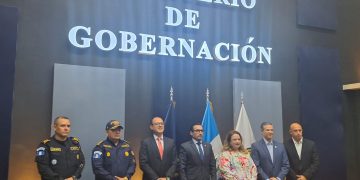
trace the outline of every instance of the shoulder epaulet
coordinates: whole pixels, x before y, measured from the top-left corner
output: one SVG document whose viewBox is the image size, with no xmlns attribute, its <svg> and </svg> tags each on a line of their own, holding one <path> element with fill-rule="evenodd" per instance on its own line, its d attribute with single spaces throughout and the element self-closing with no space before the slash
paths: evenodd
<svg viewBox="0 0 360 180">
<path fill-rule="evenodd" d="M 46 144 L 50 142 L 52 140 L 48 139 L 46 139 L 41 142 L 44 144 Z"/>
<path fill-rule="evenodd" d="M 75 137 L 70 137 L 71 141 L 75 144 L 79 144 L 79 139 Z"/>
<path fill-rule="evenodd" d="M 102 142 L 103 144 L 103 140 L 100 141 L 95 145 L 99 146 Z"/>
</svg>

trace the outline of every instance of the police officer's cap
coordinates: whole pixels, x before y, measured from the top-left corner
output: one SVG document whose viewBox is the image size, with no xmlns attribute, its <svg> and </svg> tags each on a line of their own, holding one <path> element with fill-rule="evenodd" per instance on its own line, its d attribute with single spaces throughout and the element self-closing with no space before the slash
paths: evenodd
<svg viewBox="0 0 360 180">
<path fill-rule="evenodd" d="M 118 128 L 123 129 L 123 125 L 122 127 L 120 123 L 118 120 L 110 120 L 106 125 L 106 130 L 110 130 L 111 128 L 111 130 L 116 129 Z"/>
</svg>

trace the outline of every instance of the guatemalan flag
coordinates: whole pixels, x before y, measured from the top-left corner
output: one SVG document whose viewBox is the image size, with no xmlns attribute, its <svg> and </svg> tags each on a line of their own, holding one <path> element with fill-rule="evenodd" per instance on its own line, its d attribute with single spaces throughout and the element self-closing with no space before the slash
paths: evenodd
<svg viewBox="0 0 360 180">
<path fill-rule="evenodd" d="M 211 144 L 212 146 L 213 151 L 215 155 L 215 156 L 221 152 L 222 148 L 222 144 L 218 129 L 216 123 L 216 121 L 213 114 L 212 108 L 212 104 L 208 99 L 207 101 L 206 108 L 204 114 L 202 122 L 203 130 L 204 130 L 203 141 Z"/>
</svg>

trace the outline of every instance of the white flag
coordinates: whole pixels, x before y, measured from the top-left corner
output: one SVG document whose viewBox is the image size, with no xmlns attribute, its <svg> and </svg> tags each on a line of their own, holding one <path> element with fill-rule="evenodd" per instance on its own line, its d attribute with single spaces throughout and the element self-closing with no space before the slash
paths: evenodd
<svg viewBox="0 0 360 180">
<path fill-rule="evenodd" d="M 247 114 L 245 108 L 244 104 L 242 101 L 239 115 L 235 128 L 235 130 L 239 132 L 242 136 L 242 137 L 244 148 L 251 148 L 251 144 L 255 142 L 255 140 L 252 128 Z"/>
</svg>

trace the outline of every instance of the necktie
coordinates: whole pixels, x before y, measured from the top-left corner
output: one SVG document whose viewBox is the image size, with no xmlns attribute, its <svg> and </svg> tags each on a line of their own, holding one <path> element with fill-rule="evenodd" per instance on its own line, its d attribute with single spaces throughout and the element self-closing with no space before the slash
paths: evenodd
<svg viewBox="0 0 360 180">
<path fill-rule="evenodd" d="M 198 145 L 199 153 L 201 159 L 202 161 L 204 157 L 204 153 L 201 146 L 201 141 L 198 141 L 196 144 Z"/>
<path fill-rule="evenodd" d="M 157 137 L 157 144 L 160 156 L 161 160 L 163 156 L 163 148 L 161 140 L 161 138 Z"/>
<path fill-rule="evenodd" d="M 273 143 L 269 142 L 271 143 L 267 143 L 267 147 L 271 158 L 272 162 L 274 162 L 273 159 Z"/>
</svg>

